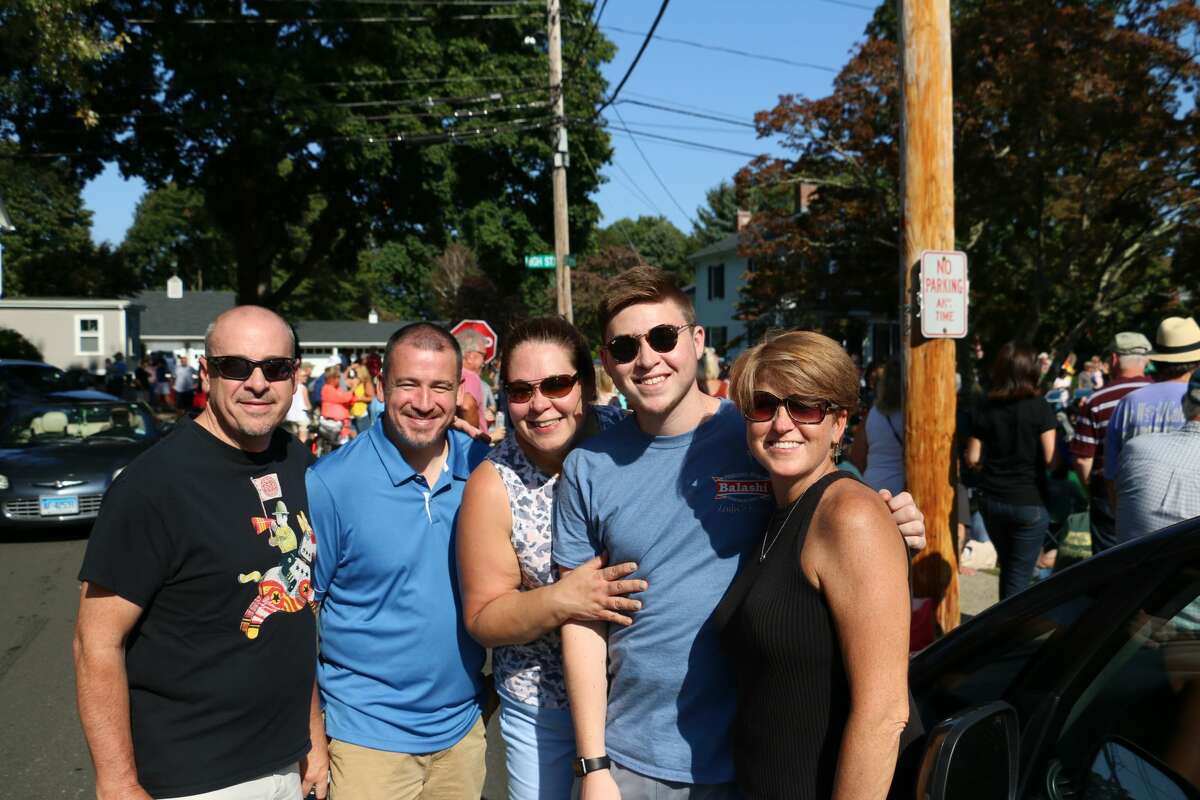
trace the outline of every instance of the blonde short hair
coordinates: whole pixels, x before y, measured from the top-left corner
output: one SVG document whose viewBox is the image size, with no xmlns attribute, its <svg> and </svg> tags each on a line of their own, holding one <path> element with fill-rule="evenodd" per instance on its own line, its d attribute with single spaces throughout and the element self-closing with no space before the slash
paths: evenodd
<svg viewBox="0 0 1200 800">
<path fill-rule="evenodd" d="M 835 340 L 814 331 L 793 331 L 771 337 L 744 352 L 735 363 L 730 374 L 730 397 L 742 412 L 752 405 L 754 392 L 767 382 L 786 396 L 795 396 L 808 401 L 824 401 L 847 411 L 854 410 L 859 400 L 859 373 L 851 358 Z"/>
</svg>

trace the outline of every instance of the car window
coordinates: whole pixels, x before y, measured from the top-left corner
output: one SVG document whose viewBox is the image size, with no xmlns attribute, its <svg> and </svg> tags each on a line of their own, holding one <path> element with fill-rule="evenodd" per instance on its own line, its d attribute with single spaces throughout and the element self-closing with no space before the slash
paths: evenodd
<svg viewBox="0 0 1200 800">
<path fill-rule="evenodd" d="M 49 445 L 82 441 L 141 440 L 154 433 L 155 427 L 150 415 L 136 403 L 89 403 L 69 404 L 65 403 L 46 406 L 37 406 L 24 409 L 11 420 L 0 435 L 0 447 L 15 447 Z"/>
<path fill-rule="evenodd" d="M 967 707 L 1006 698 L 1009 689 L 1021 679 L 1049 643 L 1079 620 L 1096 602 L 1098 595 L 1082 591 L 1065 600 L 1060 596 L 1048 599 L 1045 605 L 994 629 L 984 642 L 970 649 L 962 648 L 961 655 L 952 663 L 942 665 L 932 683 L 917 694 L 922 718 L 928 722 L 945 718 Z"/>
<path fill-rule="evenodd" d="M 1068 785 L 1083 787 L 1083 798 L 1123 797 L 1133 800 L 1156 797 L 1186 797 L 1200 790 L 1200 564 L 1186 567 L 1119 628 L 1129 635 L 1118 642 L 1072 705 L 1056 746 L 1056 768 Z M 1172 794 L 1163 792 L 1162 785 L 1190 786 L 1190 792 Z"/>
</svg>

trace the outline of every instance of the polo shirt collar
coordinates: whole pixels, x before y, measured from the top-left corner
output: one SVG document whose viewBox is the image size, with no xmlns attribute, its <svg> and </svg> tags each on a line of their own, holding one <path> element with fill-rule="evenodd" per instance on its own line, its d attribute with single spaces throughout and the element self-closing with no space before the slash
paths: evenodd
<svg viewBox="0 0 1200 800">
<path fill-rule="evenodd" d="M 395 445 L 389 438 L 386 432 L 384 419 L 382 418 L 369 429 L 368 435 L 375 450 L 393 485 L 397 486 L 414 479 L 420 474 L 409 464 Z M 469 448 L 469 440 L 453 431 L 447 431 L 448 449 L 447 457 L 442 469 L 444 473 L 449 473 L 456 479 L 465 480 L 469 477 L 470 469 L 468 454 Z"/>
</svg>

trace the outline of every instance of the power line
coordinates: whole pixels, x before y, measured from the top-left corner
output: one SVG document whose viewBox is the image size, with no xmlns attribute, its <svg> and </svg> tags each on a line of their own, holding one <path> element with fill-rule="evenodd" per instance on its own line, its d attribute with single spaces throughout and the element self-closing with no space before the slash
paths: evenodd
<svg viewBox="0 0 1200 800">
<path fill-rule="evenodd" d="M 544 4 L 539 0 L 252 0 L 257 3 L 273 3 L 310 4 L 315 5 L 338 2 L 350 3 L 358 5 L 386 5 L 420 7 L 488 7 L 503 6 L 516 7 L 525 6 L 541 8 Z"/>
<path fill-rule="evenodd" d="M 584 160 L 594 176 L 598 185 L 602 182 L 598 172 L 588 156 L 585 150 L 580 150 Z M 633 252 L 640 262 L 645 262 L 637 247 L 629 236 L 627 231 L 622 230 L 623 235 Z M 657 207 L 652 203 L 647 205 L 653 209 Z M 659 215 L 665 218 L 666 215 L 661 213 L 661 209 L 659 209 Z M 643 200 L 645 202 L 644 198 L 638 198 Z"/>
<path fill-rule="evenodd" d="M 301 84 L 301 86 L 340 87 L 404 85 L 434 85 L 461 82 L 470 82 L 483 84 L 540 78 L 540 74 L 530 73 L 495 76 L 468 76 L 433 78 L 393 79 L 318 82 Z"/>
<path fill-rule="evenodd" d="M 847 7 L 865 10 L 873 12 L 877 9 L 876 8 L 868 5 L 851 2 L 847 0 L 817 0 L 820 2 Z"/>
<path fill-rule="evenodd" d="M 619 162 L 613 161 L 613 165 L 622 173 L 629 182 L 635 192 L 640 198 L 645 203 L 660 216 L 666 217 L 666 214 L 646 191 L 642 189 L 630 173 Z"/>
<path fill-rule="evenodd" d="M 243 24 L 254 25 L 335 24 L 422 23 L 432 23 L 440 20 L 431 17 L 419 16 L 401 17 L 397 16 L 317 18 L 313 17 L 279 18 L 249 16 L 230 18 L 190 18 L 164 19 L 142 18 L 125 20 L 126 24 L 142 25 L 169 24 L 178 24 L 203 26 L 208 25 Z M 530 19 L 529 15 L 454 15 L 442 19 L 455 21 L 482 20 L 521 20 Z"/>
<path fill-rule="evenodd" d="M 639 120 L 634 120 L 630 125 L 648 128 L 657 128 L 669 130 L 686 131 L 743 136 L 746 135 L 738 130 L 716 126 L 690 125 L 671 122 L 664 123 Z M 606 117 L 606 122 L 610 122 Z"/>
<path fill-rule="evenodd" d="M 355 136 L 334 137 L 331 141 L 365 141 L 369 143 L 391 143 L 418 144 L 467 142 L 502 134 L 549 127 L 553 122 L 553 118 L 530 118 L 507 121 L 505 124 L 465 131 L 456 131 L 438 134 L 397 131 L 383 134 L 366 134 Z"/>
<path fill-rule="evenodd" d="M 712 120 L 728 124 L 757 130 L 757 126 L 752 123 L 710 114 L 671 108 L 663 105 L 635 100 L 625 99 L 617 104 L 629 104 L 697 118 Z"/>
<path fill-rule="evenodd" d="M 713 109 L 708 107 L 686 103 L 672 99 L 638 92 L 628 91 L 628 95 L 662 103 L 675 107 L 699 111 L 708 113 L 733 119 L 738 119 L 743 118 L 741 114 L 718 109 Z"/>
<path fill-rule="evenodd" d="M 615 101 L 636 67 L 650 42 L 654 38 L 655 32 L 669 4 L 669 0 L 663 0 L 652 24 L 632 62 L 614 91 L 595 113 L 596 116 Z"/>
<path fill-rule="evenodd" d="M 659 35 L 655 35 L 653 29 L 647 34 L 614 26 L 602 26 L 607 30 L 630 35 L 648 35 L 647 42 L 651 37 L 663 41 L 692 47 L 700 49 L 736 55 L 751 59 L 785 64 L 791 66 L 819 70 L 837 74 L 839 70 L 831 67 L 805 62 L 796 61 L 782 57 L 760 54 L 742 50 Z"/>
<path fill-rule="evenodd" d="M 655 168 L 642 148 L 636 137 L 631 133 L 631 138 L 635 146 L 648 168 L 663 190 L 682 215 L 696 226 L 696 222 L 684 209 Z M 622 125 L 628 130 L 628 128 L 620 112 L 619 107 L 613 106 L 613 110 L 616 114 Z"/>
<path fill-rule="evenodd" d="M 689 147 L 689 148 L 740 156 L 753 159 L 760 157 L 763 153 L 753 153 L 715 145 L 672 137 L 644 131 L 610 125 L 609 129 L 631 137 L 636 136 Z"/>
</svg>

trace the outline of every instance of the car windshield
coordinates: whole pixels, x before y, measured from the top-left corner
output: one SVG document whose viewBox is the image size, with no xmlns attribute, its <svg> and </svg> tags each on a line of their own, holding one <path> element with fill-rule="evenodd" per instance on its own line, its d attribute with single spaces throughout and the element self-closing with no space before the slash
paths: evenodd
<svg viewBox="0 0 1200 800">
<path fill-rule="evenodd" d="M 154 422 L 149 413 L 136 403 L 55 403 L 56 404 L 23 408 L 9 419 L 0 435 L 0 447 L 22 447 L 61 443 L 114 440 L 140 441 L 155 432 Z"/>
<path fill-rule="evenodd" d="M 66 389 L 65 373 L 60 369 L 46 365 L 32 364 L 9 364 L 0 366 L 0 382 L 26 392 L 47 393 Z"/>
</svg>

